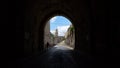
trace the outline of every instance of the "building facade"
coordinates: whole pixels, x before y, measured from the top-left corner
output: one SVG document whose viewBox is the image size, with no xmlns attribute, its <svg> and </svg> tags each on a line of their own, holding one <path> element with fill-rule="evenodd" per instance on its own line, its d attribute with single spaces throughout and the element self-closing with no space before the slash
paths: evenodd
<svg viewBox="0 0 120 68">
<path fill-rule="evenodd" d="M 70 26 L 67 31 L 65 35 L 65 43 L 71 47 L 74 48 L 75 44 L 75 30 L 73 25 L 70 25 Z"/>
<path fill-rule="evenodd" d="M 50 22 L 48 21 L 45 27 L 44 32 L 44 46 L 46 49 L 47 45 L 45 44 L 49 43 L 50 46 L 53 46 L 59 43 L 64 40 L 64 36 L 58 36 L 58 29 L 55 30 L 55 34 L 52 34 L 50 31 Z"/>
</svg>

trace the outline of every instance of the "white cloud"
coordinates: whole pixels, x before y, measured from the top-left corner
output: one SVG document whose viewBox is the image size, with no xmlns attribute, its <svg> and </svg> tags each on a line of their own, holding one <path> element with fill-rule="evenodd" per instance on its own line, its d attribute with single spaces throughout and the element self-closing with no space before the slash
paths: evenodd
<svg viewBox="0 0 120 68">
<path fill-rule="evenodd" d="M 52 17 L 54 18 L 50 19 L 51 24 L 52 23 L 58 18 L 56 17 Z"/>
<path fill-rule="evenodd" d="M 55 34 L 55 30 L 53 30 L 49 31 L 53 34 Z"/>
<path fill-rule="evenodd" d="M 67 26 L 59 26 L 57 27 L 58 31 L 58 35 L 60 36 L 64 36 L 67 31 L 67 29 L 71 26 L 69 25 Z"/>
</svg>

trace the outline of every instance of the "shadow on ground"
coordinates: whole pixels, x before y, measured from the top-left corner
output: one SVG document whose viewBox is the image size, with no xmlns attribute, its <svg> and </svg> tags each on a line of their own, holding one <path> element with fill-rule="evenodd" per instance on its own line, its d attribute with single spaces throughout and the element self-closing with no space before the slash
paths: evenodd
<svg viewBox="0 0 120 68">
<path fill-rule="evenodd" d="M 50 48 L 45 52 L 41 55 L 37 56 L 33 58 L 28 59 L 30 60 L 25 60 L 17 61 L 17 68 L 88 68 L 92 67 L 94 62 L 93 60 L 94 60 L 90 55 L 83 53 L 82 53 L 78 51 L 76 51 L 70 50 L 66 48 L 59 46 L 61 47 L 57 46 L 59 47 L 54 47 Z"/>
</svg>

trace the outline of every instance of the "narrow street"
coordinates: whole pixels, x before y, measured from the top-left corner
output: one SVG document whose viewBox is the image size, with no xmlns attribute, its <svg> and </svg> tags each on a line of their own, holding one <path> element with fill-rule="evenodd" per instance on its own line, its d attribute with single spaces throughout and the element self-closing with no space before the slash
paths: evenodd
<svg viewBox="0 0 120 68">
<path fill-rule="evenodd" d="M 53 47 L 48 49 L 43 55 L 37 56 L 35 57 L 37 58 L 32 58 L 32 59 L 25 61 L 21 61 L 23 62 L 19 63 L 18 67 L 21 68 L 78 68 L 82 67 L 83 68 L 87 68 L 91 66 L 92 66 L 91 60 L 90 60 L 91 58 L 87 55 L 83 53 L 78 52 L 74 52 L 71 48 L 65 45 L 63 45 L 65 43 L 62 42 L 57 45 Z M 59 44 L 63 44 L 61 45 Z"/>
</svg>

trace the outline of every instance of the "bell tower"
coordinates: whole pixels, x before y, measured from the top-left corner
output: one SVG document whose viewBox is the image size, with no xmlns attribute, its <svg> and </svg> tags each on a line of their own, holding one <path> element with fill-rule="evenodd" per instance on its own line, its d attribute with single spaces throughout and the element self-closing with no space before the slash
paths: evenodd
<svg viewBox="0 0 120 68">
<path fill-rule="evenodd" d="M 58 29 L 56 29 L 55 33 L 55 37 L 58 37 Z"/>
</svg>

